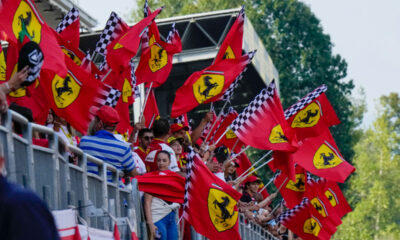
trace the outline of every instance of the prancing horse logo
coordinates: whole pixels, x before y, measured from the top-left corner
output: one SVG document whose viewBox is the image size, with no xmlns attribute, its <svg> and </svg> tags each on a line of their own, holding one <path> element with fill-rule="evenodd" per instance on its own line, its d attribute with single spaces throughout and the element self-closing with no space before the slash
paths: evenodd
<svg viewBox="0 0 400 240">
<path fill-rule="evenodd" d="M 193 92 L 196 99 L 199 104 L 203 103 L 209 99 L 214 97 L 218 95 L 222 90 L 224 86 L 224 77 L 223 73 L 217 72 L 211 72 L 205 71 L 196 81 L 193 85 Z"/>
<path fill-rule="evenodd" d="M 236 208 L 237 201 L 230 196 L 226 193 L 218 189 L 214 188 L 210 188 L 208 196 L 208 209 L 210 218 L 214 226 L 218 232 L 222 232 L 230 229 L 235 226 L 238 218 L 238 212 Z"/>
<path fill-rule="evenodd" d="M 72 73 L 68 71 L 68 73 L 65 79 L 62 79 L 60 76 L 56 75 L 55 76 L 52 81 L 52 88 L 53 98 L 55 103 L 58 108 L 65 108 L 72 104 L 78 96 L 82 85 L 82 83 L 77 80 Z"/>
<path fill-rule="evenodd" d="M 13 32 L 15 37 L 22 42 L 25 36 L 36 43 L 40 44 L 41 40 L 41 33 L 42 27 L 41 23 L 43 22 L 36 13 L 36 9 L 33 9 L 33 4 L 28 0 L 24 0 L 26 1 L 21 1 L 17 9 L 13 18 L 12 27 Z"/>
</svg>

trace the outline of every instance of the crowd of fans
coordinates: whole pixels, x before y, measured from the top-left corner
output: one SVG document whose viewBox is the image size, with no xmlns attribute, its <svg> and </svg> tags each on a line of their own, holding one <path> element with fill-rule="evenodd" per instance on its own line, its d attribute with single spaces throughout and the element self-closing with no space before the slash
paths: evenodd
<svg viewBox="0 0 400 240">
<path fill-rule="evenodd" d="M 271 203 L 278 193 L 271 194 L 265 198 L 259 193 L 261 180 L 255 175 L 251 175 L 244 179 L 237 176 L 236 170 L 240 163 L 233 158 L 228 148 L 222 146 L 208 145 L 203 140 L 202 134 L 207 124 L 211 122 L 214 115 L 211 111 L 207 113 L 196 128 L 190 131 L 188 127 L 178 123 L 170 124 L 166 118 L 160 118 L 155 121 L 151 129 L 146 128 L 143 121 L 135 124 L 134 129 L 128 140 L 115 132 L 116 127 L 119 122 L 119 116 L 116 110 L 108 106 L 102 106 L 98 111 L 88 130 L 88 135 L 79 137 L 77 132 L 63 119 L 57 116 L 54 112 L 50 111 L 46 123 L 47 127 L 52 128 L 62 141 L 67 144 L 79 147 L 85 152 L 115 166 L 126 174 L 125 184 L 129 184 L 130 178 L 150 172 L 154 172 L 158 174 L 173 173 L 185 177 L 187 157 L 190 147 L 201 156 L 210 171 L 240 192 L 242 196 L 238 203 L 238 210 L 244 214 L 247 222 L 254 222 L 264 227 L 272 234 L 279 239 L 300 239 L 295 236 L 275 219 L 284 211 L 283 204 L 278 204 L 275 208 L 271 208 Z M 165 201 L 146 193 L 144 197 L 145 214 L 150 231 L 153 235 L 162 239 L 177 239 L 178 233 L 177 223 L 179 204 Z M 26 68 L 13 76 L 9 82 L 0 85 L 0 107 L 3 112 L 8 108 L 5 94 L 18 87 L 26 76 Z M 14 105 L 9 107 L 32 121 L 32 111 L 23 107 Z M 48 142 L 40 136 L 33 134 L 34 143 L 47 147 Z M 98 175 L 98 166 L 93 163 L 88 163 L 88 172 Z M 69 151 L 69 159 L 71 163 L 78 164 L 78 159 Z"/>
</svg>

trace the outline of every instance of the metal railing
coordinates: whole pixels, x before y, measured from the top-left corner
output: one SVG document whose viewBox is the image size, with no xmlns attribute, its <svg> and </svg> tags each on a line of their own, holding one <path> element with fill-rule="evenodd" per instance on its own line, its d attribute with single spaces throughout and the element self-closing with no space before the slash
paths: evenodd
<svg viewBox="0 0 400 240">
<path fill-rule="evenodd" d="M 61 210 L 71 208 L 77 209 L 79 214 L 90 227 L 111 230 L 113 226 L 112 219 L 117 219 L 121 239 L 131 239 L 129 225 L 133 225 L 139 239 L 147 240 L 148 239 L 142 204 L 136 180 L 134 178 L 130 188 L 120 188 L 119 176 L 123 174 L 113 166 L 85 153 L 81 149 L 64 143 L 53 130 L 44 126 L 28 122 L 28 120 L 19 114 L 10 110 L 5 114 L 1 114 L 0 135 L 0 142 L 3 146 L 6 163 L 7 178 L 11 181 L 22 185 L 36 192 L 48 205 L 51 210 Z M 251 240 L 276 240 L 271 234 L 260 226 L 252 222 L 246 222 L 244 215 L 239 214 L 239 229 L 242 239 Z M 34 132 L 45 135 L 48 140 L 48 147 L 44 147 L 33 144 L 32 137 Z M 87 162 L 93 162 L 99 166 L 99 175 L 87 173 Z M 21 127 L 22 135 L 14 134 L 13 127 L 16 123 Z M 192 231 L 192 239 L 207 239 Z M 112 171 L 112 182 L 107 181 L 107 170 Z M 77 159 L 77 165 L 68 162 L 71 155 Z"/>
<path fill-rule="evenodd" d="M 120 188 L 119 176 L 123 174 L 113 166 L 83 152 L 78 148 L 64 143 L 53 130 L 44 126 L 28 122 L 28 120 L 19 114 L 10 110 L 1 116 L 0 133 L 0 141 L 3 146 L 6 163 L 7 178 L 11 181 L 22 185 L 36 192 L 47 204 L 51 210 L 60 210 L 74 207 L 87 223 L 91 227 L 107 230 L 111 230 L 113 226 L 112 218 L 117 219 L 120 234 L 122 239 L 130 239 L 130 230 L 128 226 L 128 221 L 132 226 L 140 239 L 147 239 L 147 236 L 140 198 L 136 180 L 132 180 L 132 188 Z M 33 144 L 32 137 L 34 132 L 47 137 L 48 147 L 44 147 Z M 99 175 L 87 173 L 87 162 L 93 162 L 99 166 Z M 14 133 L 13 129 L 16 124 L 23 130 L 21 135 Z M 71 154 L 78 160 L 76 165 L 69 162 L 69 158 Z M 112 182 L 107 181 L 107 170 L 112 171 Z"/>
</svg>

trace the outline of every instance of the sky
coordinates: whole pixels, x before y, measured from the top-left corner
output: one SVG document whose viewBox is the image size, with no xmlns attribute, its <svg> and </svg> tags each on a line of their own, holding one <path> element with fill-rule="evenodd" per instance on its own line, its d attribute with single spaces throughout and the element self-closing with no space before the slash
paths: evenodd
<svg viewBox="0 0 400 240">
<path fill-rule="evenodd" d="M 330 35 L 334 48 L 333 47 L 334 54 L 339 54 L 348 62 L 348 75 L 345 80 L 352 79 L 357 87 L 353 92 L 355 97 L 359 96 L 357 91 L 362 87 L 365 91 L 368 109 L 364 119 L 364 127 L 372 122 L 376 115 L 375 107 L 378 98 L 383 95 L 387 95 L 391 92 L 400 93 L 400 0 L 383 0 L 379 1 L 371 0 L 301 0 L 308 5 L 320 21 L 325 33 Z M 135 0 L 73 0 L 91 15 L 99 21 L 98 28 L 103 27 L 111 11 L 115 11 L 124 19 L 128 17 L 130 12 L 135 6 Z"/>
</svg>

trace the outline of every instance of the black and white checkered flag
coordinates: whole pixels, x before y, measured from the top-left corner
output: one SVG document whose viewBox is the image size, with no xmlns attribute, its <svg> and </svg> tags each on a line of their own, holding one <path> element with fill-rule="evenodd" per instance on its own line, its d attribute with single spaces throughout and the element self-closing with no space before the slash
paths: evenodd
<svg viewBox="0 0 400 240">
<path fill-rule="evenodd" d="M 299 212 L 303 209 L 309 204 L 309 200 L 307 198 L 303 198 L 302 202 L 294 207 L 295 208 L 289 209 L 283 213 L 278 217 L 278 221 L 280 222 L 284 222 L 296 215 Z"/>
<path fill-rule="evenodd" d="M 179 34 L 176 28 L 175 27 L 176 23 L 174 22 L 171 27 L 171 30 L 170 30 L 166 39 L 167 43 L 171 43 L 172 42 L 172 38 L 176 32 L 179 36 Z"/>
<path fill-rule="evenodd" d="M 181 115 L 174 119 L 174 123 L 180 124 L 184 124 L 185 121 L 183 113 L 182 115 Z"/>
<path fill-rule="evenodd" d="M 133 59 L 133 57 L 130 62 L 131 72 L 131 80 L 132 92 L 135 92 L 136 90 L 136 80 L 135 69 L 135 65 Z"/>
<path fill-rule="evenodd" d="M 63 19 L 58 25 L 56 29 L 57 32 L 60 33 L 66 28 L 74 22 L 78 20 L 79 20 L 79 11 L 77 8 L 73 7 L 64 17 Z"/>
<path fill-rule="evenodd" d="M 284 111 L 285 118 L 288 119 L 292 116 L 294 115 L 303 108 L 324 92 L 327 90 L 327 86 L 324 84 L 322 85 L 311 92 L 309 93 L 304 97 Z"/>
<path fill-rule="evenodd" d="M 103 31 L 102 32 L 98 41 L 96 44 L 95 53 L 100 54 L 105 57 L 107 53 L 107 51 L 106 47 L 114 40 L 118 37 L 123 30 L 123 25 L 127 26 L 125 22 L 114 12 L 112 12 L 109 18 Z"/>
<path fill-rule="evenodd" d="M 247 70 L 247 67 L 245 67 L 242 72 L 238 75 L 234 81 L 229 87 L 222 97 L 222 100 L 225 101 L 230 101 L 231 97 L 232 98 L 234 91 L 238 85 L 238 83 L 243 77 L 244 72 Z M 253 51 L 248 53 L 248 63 L 246 64 L 249 64 L 252 60 L 256 52 L 256 50 Z"/>
<path fill-rule="evenodd" d="M 183 207 L 184 205 L 184 212 L 187 207 L 188 207 L 189 193 L 190 184 L 191 184 L 192 173 L 194 162 L 194 158 L 196 154 L 191 146 L 189 146 L 189 150 L 188 153 L 186 166 L 187 172 L 185 186 L 185 191 Z"/>
<path fill-rule="evenodd" d="M 139 86 L 136 86 L 135 89 L 135 93 L 134 91 L 135 95 L 135 99 L 140 97 L 141 96 Z"/>
<path fill-rule="evenodd" d="M 106 105 L 114 108 L 122 94 L 119 90 L 112 87 L 106 84 L 104 84 L 105 89 L 101 92 L 102 96 L 103 96 L 99 103 L 102 105 Z"/>
<path fill-rule="evenodd" d="M 255 98 L 238 116 L 232 123 L 230 126 L 230 130 L 231 129 L 235 132 L 246 122 L 248 121 L 263 104 L 266 101 L 270 98 L 272 98 L 276 87 L 275 82 L 276 81 L 272 80 L 268 87 L 261 90 L 261 91 Z"/>
</svg>

